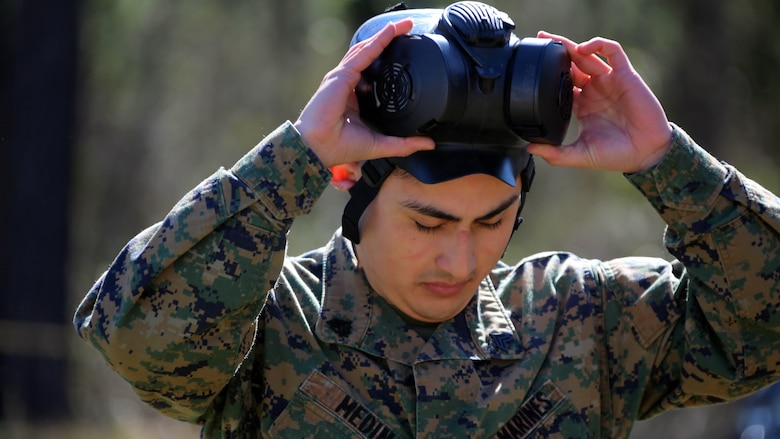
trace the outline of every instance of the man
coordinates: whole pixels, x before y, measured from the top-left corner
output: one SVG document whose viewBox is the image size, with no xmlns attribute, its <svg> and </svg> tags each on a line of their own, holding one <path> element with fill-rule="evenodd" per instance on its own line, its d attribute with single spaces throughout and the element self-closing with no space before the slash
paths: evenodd
<svg viewBox="0 0 780 439">
<path fill-rule="evenodd" d="M 306 214 L 328 183 L 347 191 L 362 178 L 360 163 L 386 157 L 402 157 L 436 147 L 429 137 L 387 137 L 367 128 L 360 120 L 354 91 L 361 74 L 394 38 L 410 32 L 412 21 L 402 20 L 353 45 L 336 68 L 330 72 L 294 124 L 285 123 L 228 170 L 219 170 L 184 197 L 161 222 L 135 236 L 83 300 L 74 318 L 79 334 L 98 349 L 146 403 L 169 416 L 204 425 L 203 437 L 628 437 L 634 422 L 672 408 L 726 401 L 749 393 L 778 380 L 779 351 L 780 199 L 702 150 L 679 128 L 669 124 L 659 103 L 632 67 L 619 44 L 599 37 L 579 45 L 558 35 L 539 34 L 562 42 L 571 58 L 575 113 L 582 128 L 575 142 L 561 147 L 532 143 L 527 150 L 553 164 L 621 171 L 646 197 L 668 224 L 665 240 L 676 261 L 634 257 L 610 261 L 587 260 L 563 253 L 537 255 L 510 266 L 499 261 L 515 226 L 524 189 L 523 167 L 512 168 L 513 182 L 498 172 L 468 173 L 426 184 L 411 169 L 393 169 L 358 219 L 359 239 L 346 240 L 338 230 L 327 246 L 295 258 L 285 255 L 286 234 L 296 216 Z"/>
</svg>

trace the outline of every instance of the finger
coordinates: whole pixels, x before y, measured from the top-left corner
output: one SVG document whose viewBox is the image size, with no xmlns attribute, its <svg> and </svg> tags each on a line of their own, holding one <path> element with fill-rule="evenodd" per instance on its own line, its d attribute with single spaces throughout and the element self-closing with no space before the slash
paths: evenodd
<svg viewBox="0 0 780 439">
<path fill-rule="evenodd" d="M 574 87 L 581 90 L 587 83 L 590 79 L 590 75 L 583 72 L 576 64 L 572 63 L 571 71 L 572 79 Z"/>
<path fill-rule="evenodd" d="M 415 152 L 423 150 L 431 150 L 435 148 L 435 144 L 432 139 L 422 136 L 399 137 L 395 136 L 385 136 L 374 132 L 374 145 L 366 159 L 374 159 L 384 157 L 402 157 L 407 156 Z"/>
<path fill-rule="evenodd" d="M 532 143 L 527 146 L 527 151 L 531 154 L 544 160 L 550 165 L 554 166 L 561 162 L 563 155 L 562 147 L 545 144 L 536 144 Z"/>
<path fill-rule="evenodd" d="M 343 65 L 354 69 L 358 71 L 363 71 L 376 59 L 395 37 L 408 33 L 413 28 L 413 21 L 410 19 L 405 19 L 395 23 L 391 22 L 387 24 L 378 32 L 371 37 L 354 45 L 347 53 L 342 61 Z"/>
<path fill-rule="evenodd" d="M 409 32 L 413 26 L 413 22 L 410 18 L 394 23 L 388 23 L 378 32 L 369 38 L 358 43 L 351 47 L 344 56 L 337 67 L 330 71 L 323 79 L 323 83 L 333 82 L 331 81 L 343 82 L 344 86 L 351 90 L 356 87 L 361 77 L 361 73 L 376 59 L 395 37 Z"/>
<path fill-rule="evenodd" d="M 577 44 L 571 40 L 563 36 L 543 31 L 539 31 L 537 34 L 538 38 L 545 38 L 562 43 L 567 50 L 570 57 L 574 60 L 575 58 L 580 56 L 577 51 Z"/>
<path fill-rule="evenodd" d="M 531 143 L 527 145 L 527 151 L 531 154 L 542 158 L 546 160 L 556 157 L 560 154 L 559 147 L 553 145 L 545 144 Z"/>
<path fill-rule="evenodd" d="M 593 76 L 610 73 L 613 69 L 611 65 L 595 53 L 583 52 L 581 49 L 581 45 L 578 45 L 576 55 L 572 56 L 572 60 L 576 65 L 580 71 L 589 76 Z"/>
<path fill-rule="evenodd" d="M 624 50 L 619 42 L 601 37 L 596 37 L 579 45 L 577 51 L 584 56 L 593 57 L 596 55 L 600 55 L 604 57 L 607 63 L 615 69 L 631 68 L 630 62 Z"/>
<path fill-rule="evenodd" d="M 540 38 L 549 38 L 555 41 L 559 41 L 563 44 L 572 60 L 573 65 L 585 74 L 579 76 L 580 84 L 589 76 L 607 73 L 611 71 L 610 65 L 596 55 L 596 51 L 582 51 L 582 44 L 578 44 L 567 38 L 556 34 L 541 31 L 537 33 Z"/>
<path fill-rule="evenodd" d="M 563 36 L 557 34 L 551 33 L 544 31 L 539 31 L 537 35 L 538 38 L 544 38 L 551 39 L 555 41 L 560 41 L 568 49 L 572 49 L 576 48 L 577 44 L 573 41 Z"/>
<path fill-rule="evenodd" d="M 543 159 L 549 164 L 553 166 L 562 166 L 584 168 L 589 167 L 587 157 L 583 156 L 581 148 L 578 148 L 576 141 L 574 144 L 557 146 L 544 144 L 529 144 L 527 148 L 528 152 Z"/>
</svg>

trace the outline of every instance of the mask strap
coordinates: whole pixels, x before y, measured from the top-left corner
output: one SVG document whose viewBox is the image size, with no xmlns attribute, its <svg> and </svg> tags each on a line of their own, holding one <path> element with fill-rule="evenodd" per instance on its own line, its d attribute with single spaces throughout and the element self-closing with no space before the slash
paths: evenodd
<svg viewBox="0 0 780 439">
<path fill-rule="evenodd" d="M 346 205 L 342 217 L 342 235 L 351 241 L 355 244 L 359 244 L 360 240 L 359 221 L 364 211 L 376 196 L 384 180 L 391 174 L 394 169 L 394 165 L 386 158 L 366 161 L 361 168 L 362 176 L 349 191 L 350 195 L 350 199 Z"/>
<path fill-rule="evenodd" d="M 522 188 L 520 196 L 520 203 L 518 208 L 514 226 L 510 238 L 510 242 L 512 237 L 524 220 L 521 216 L 527 197 L 527 195 L 530 189 L 535 176 L 535 164 L 532 156 L 529 155 L 528 161 L 522 172 L 521 170 L 520 176 Z"/>
</svg>

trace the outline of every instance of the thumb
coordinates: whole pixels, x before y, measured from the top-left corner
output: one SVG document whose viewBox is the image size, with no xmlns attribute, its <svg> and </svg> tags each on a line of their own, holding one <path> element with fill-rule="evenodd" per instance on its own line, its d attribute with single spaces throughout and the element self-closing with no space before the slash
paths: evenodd
<svg viewBox="0 0 780 439">
<path fill-rule="evenodd" d="M 527 147 L 528 152 L 533 155 L 541 158 L 551 165 L 556 165 L 560 163 L 565 153 L 563 152 L 564 146 L 556 146 L 548 144 L 531 143 Z"/>
<path fill-rule="evenodd" d="M 543 159 L 549 164 L 553 166 L 560 166 L 580 168 L 593 168 L 592 159 L 588 154 L 588 150 L 584 145 L 582 139 L 577 139 L 574 143 L 558 146 L 546 144 L 528 144 L 528 152 Z"/>
<path fill-rule="evenodd" d="M 388 136 L 376 134 L 374 147 L 368 159 L 373 159 L 385 157 L 402 157 L 407 156 L 415 152 L 425 150 L 431 150 L 435 148 L 435 143 L 431 138 L 423 136 L 412 136 L 406 137 Z"/>
</svg>

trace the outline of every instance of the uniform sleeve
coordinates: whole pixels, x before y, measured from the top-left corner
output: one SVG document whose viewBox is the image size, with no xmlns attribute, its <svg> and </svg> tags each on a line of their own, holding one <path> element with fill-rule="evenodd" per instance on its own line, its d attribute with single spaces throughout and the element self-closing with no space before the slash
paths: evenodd
<svg viewBox="0 0 780 439">
<path fill-rule="evenodd" d="M 645 321 L 636 326 L 637 333 L 644 333 L 647 340 L 652 337 L 657 349 L 650 385 L 646 391 L 639 416 L 647 417 L 668 409 L 730 400 L 761 388 L 777 380 L 780 372 L 780 199 L 727 164 L 718 161 L 698 146 L 679 127 L 674 127 L 673 147 L 654 169 L 627 178 L 646 196 L 668 225 L 664 238 L 666 247 L 678 260 L 659 279 L 673 279 L 672 301 L 649 299 L 643 305 L 663 323 L 679 317 L 676 323 L 658 331 Z"/>
<path fill-rule="evenodd" d="M 307 213 L 326 186 L 330 175 L 312 151 L 304 145 L 297 131 L 288 121 L 250 151 L 230 169 L 220 169 L 183 197 L 161 222 L 143 231 L 129 242 L 88 293 L 76 310 L 74 321 L 78 334 L 102 354 L 110 366 L 129 382 L 143 400 L 166 415 L 189 421 L 198 421 L 247 355 L 254 338 L 256 318 L 282 267 L 286 246 L 286 234 L 296 216 Z"/>
</svg>

